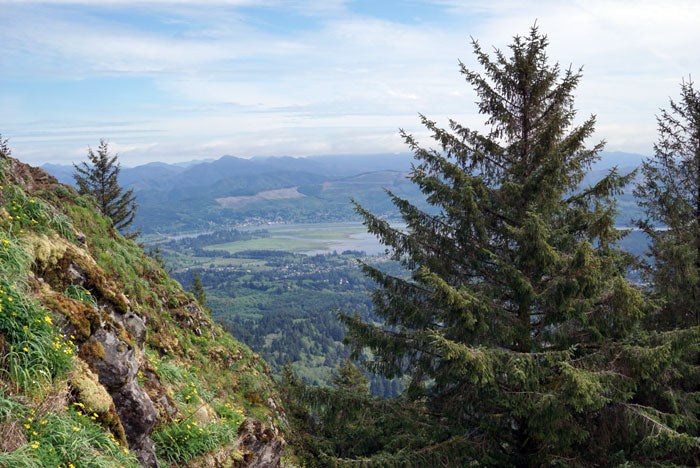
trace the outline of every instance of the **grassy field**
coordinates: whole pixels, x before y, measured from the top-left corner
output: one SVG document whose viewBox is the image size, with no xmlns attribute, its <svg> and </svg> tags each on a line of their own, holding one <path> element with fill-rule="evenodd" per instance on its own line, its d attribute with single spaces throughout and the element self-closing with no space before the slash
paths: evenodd
<svg viewBox="0 0 700 468">
<path fill-rule="evenodd" d="M 307 226 L 292 226 L 286 225 L 266 227 L 270 234 L 270 238 L 260 238 L 244 241 L 232 242 L 207 246 L 205 250 L 223 250 L 233 253 L 249 250 L 271 250 L 295 252 L 301 252 L 321 250 L 332 250 L 336 244 L 340 248 L 353 248 L 352 244 L 358 242 L 354 236 L 366 234 L 366 228 L 360 225 L 330 224 L 316 224 Z"/>
<path fill-rule="evenodd" d="M 294 252 L 298 252 L 325 248 L 328 243 L 320 240 L 306 239 L 294 239 L 275 237 L 256 239 L 245 241 L 232 242 L 221 244 L 217 244 L 205 247 L 205 250 L 222 250 L 234 253 L 250 250 L 274 250 Z"/>
</svg>

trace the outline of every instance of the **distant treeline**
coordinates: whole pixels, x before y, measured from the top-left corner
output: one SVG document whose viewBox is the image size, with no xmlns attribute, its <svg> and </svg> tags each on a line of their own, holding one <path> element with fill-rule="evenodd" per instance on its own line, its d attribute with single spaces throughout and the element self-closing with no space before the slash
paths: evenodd
<svg viewBox="0 0 700 468">
<path fill-rule="evenodd" d="M 212 245 L 233 242 L 251 240 L 255 238 L 265 238 L 270 237 L 269 231 L 260 229 L 252 231 L 245 231 L 233 229 L 222 229 L 209 233 L 199 235 L 195 237 L 190 237 L 167 241 L 163 244 L 175 249 L 197 249 Z"/>
</svg>

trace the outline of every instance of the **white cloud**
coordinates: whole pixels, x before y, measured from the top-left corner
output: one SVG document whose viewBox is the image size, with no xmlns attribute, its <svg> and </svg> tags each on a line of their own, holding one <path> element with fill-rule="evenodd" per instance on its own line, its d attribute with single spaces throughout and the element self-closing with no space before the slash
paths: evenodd
<svg viewBox="0 0 700 468">
<path fill-rule="evenodd" d="M 351 13 L 347 1 L 276 1 L 219 0 L 202 5 L 191 0 L 153 0 L 139 3 L 139 13 L 153 19 L 164 28 L 145 28 L 106 14 L 97 16 L 65 5 L 95 5 L 92 1 L 33 1 L 34 8 L 23 8 L 21 3 L 2 1 L 13 17 L 0 32 L 0 49 L 12 63 L 27 66 L 24 72 L 38 74 L 48 69 L 62 77 L 142 76 L 152 80 L 167 98 L 148 103 L 148 112 L 138 122 L 113 130 L 125 158 L 171 158 L 212 157 L 222 153 L 303 155 L 311 153 L 401 151 L 405 149 L 395 130 L 400 126 L 419 131 L 416 115 L 419 111 L 442 121 L 448 116 L 466 119 L 469 125 L 480 125 L 484 118 L 475 114 L 474 95 L 457 71 L 458 58 L 477 70 L 468 43 L 470 33 L 489 51 L 491 46 L 506 47 L 514 33 L 526 34 L 535 20 L 551 40 L 550 58 L 584 68 L 584 76 L 576 95 L 581 117 L 598 114 L 598 137 L 607 139 L 609 148 L 648 153 L 655 138 L 654 113 L 676 94 L 681 77 L 700 74 L 699 29 L 700 1 L 595 0 L 489 1 L 432 0 L 433 8 L 450 8 L 450 24 L 423 21 L 409 24 Z M 21 134 L 13 140 L 33 157 L 54 142 L 65 155 L 73 155 L 98 133 L 109 134 L 110 127 L 86 128 L 78 123 L 90 115 L 76 115 L 71 129 L 49 125 L 41 135 L 16 121 L 8 126 Z M 279 30 L 238 7 L 263 4 L 278 14 L 301 14 L 313 18 L 312 25 L 291 33 Z M 0 103 L 8 102 L 13 115 L 26 117 L 42 110 L 30 108 L 0 91 Z M 111 0 L 105 11 L 134 3 L 123 0 Z M 159 130 L 159 135 L 143 135 L 143 128 Z M 174 32 L 166 26 L 181 24 Z M 29 55 L 31 63 L 20 60 Z"/>
</svg>

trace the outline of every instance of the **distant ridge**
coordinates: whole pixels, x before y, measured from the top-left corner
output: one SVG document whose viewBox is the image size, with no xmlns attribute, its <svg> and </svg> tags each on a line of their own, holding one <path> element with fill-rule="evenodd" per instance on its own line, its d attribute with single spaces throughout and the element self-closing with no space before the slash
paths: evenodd
<svg viewBox="0 0 700 468">
<path fill-rule="evenodd" d="M 395 194 L 426 207 L 422 194 L 407 178 L 413 161 L 411 153 L 398 154 L 322 155 L 299 158 L 283 156 L 243 158 L 228 155 L 212 160 L 174 164 L 153 162 L 139 166 L 121 168 L 120 185 L 134 189 L 139 207 L 135 224 L 146 233 L 209 229 L 213 226 L 272 222 L 320 222 L 357 220 L 349 199 L 356 200 L 376 213 L 389 217 L 398 215 L 384 190 L 389 189 Z M 640 165 L 644 155 L 620 152 L 603 152 L 584 181 L 584 186 L 597 181 L 614 165 L 623 173 L 630 172 Z M 43 168 L 63 183 L 74 185 L 72 166 L 45 164 Z M 621 224 L 634 215 L 635 204 L 631 202 L 631 193 L 621 195 Z"/>
</svg>

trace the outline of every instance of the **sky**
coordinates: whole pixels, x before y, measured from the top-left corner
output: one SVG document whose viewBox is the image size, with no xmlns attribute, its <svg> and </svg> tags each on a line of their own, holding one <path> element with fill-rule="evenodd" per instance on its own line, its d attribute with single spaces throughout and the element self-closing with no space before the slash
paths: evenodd
<svg viewBox="0 0 700 468">
<path fill-rule="evenodd" d="M 210 1 L 168 0 L 133 1 L 121 0 L 0 0 L 0 134 L 9 140 L 14 156 L 30 164 L 78 162 L 104 138 L 126 167 L 154 161 L 175 162 L 231 155 L 242 157 L 290 155 L 399 153 L 408 151 L 397 130 L 404 128 L 430 147 L 429 136 L 419 123 L 418 112 L 445 125 L 449 117 L 471 128 L 483 128 L 485 117 L 476 113 L 475 95 L 458 71 L 459 59 L 472 70 L 481 71 L 471 51 L 470 38 L 477 39 L 485 49 L 506 48 L 515 34 L 526 35 L 534 23 L 550 38 L 549 57 L 563 66 L 583 67 L 583 77 L 575 95 L 580 121 L 595 113 L 597 131 L 590 143 L 607 140 L 607 150 L 651 154 L 656 134 L 655 115 L 679 94 L 681 80 L 700 76 L 700 1 L 596 0 L 214 0 Z"/>
</svg>

